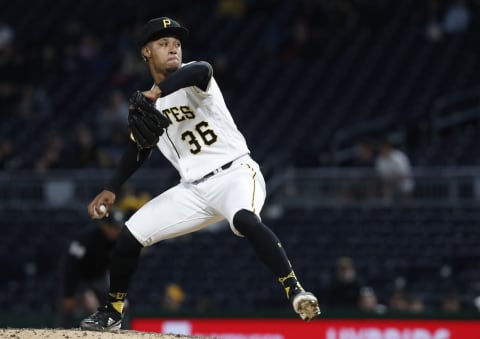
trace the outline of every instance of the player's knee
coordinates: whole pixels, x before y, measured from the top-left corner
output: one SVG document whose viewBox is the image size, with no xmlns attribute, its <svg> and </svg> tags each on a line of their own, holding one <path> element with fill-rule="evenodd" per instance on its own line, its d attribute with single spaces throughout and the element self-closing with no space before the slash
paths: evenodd
<svg viewBox="0 0 480 339">
<path fill-rule="evenodd" d="M 252 212 L 244 209 L 242 209 L 235 214 L 233 220 L 233 224 L 236 230 L 246 237 L 248 238 L 258 230 L 263 227 L 266 227 L 262 223 L 259 217 Z"/>
<path fill-rule="evenodd" d="M 119 236 L 117 239 L 116 247 L 115 248 L 115 252 L 120 253 L 135 253 L 140 252 L 140 251 L 143 246 L 138 241 L 132 234 L 127 227 L 123 227 Z"/>
</svg>

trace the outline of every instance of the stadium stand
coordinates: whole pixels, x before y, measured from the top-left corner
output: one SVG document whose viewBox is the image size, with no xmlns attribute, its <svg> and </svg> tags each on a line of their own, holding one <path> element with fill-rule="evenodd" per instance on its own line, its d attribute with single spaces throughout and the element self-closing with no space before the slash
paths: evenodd
<svg viewBox="0 0 480 339">
<path fill-rule="evenodd" d="M 181 1 L 170 3 L 143 1 L 141 7 L 129 1 L 15 1 L 2 4 L 1 22 L 14 29 L 13 41 L 0 48 L 0 135 L 2 175 L 45 172 L 71 169 L 68 159 L 74 126 L 81 122 L 93 132 L 95 147 L 112 150 L 113 141 L 101 139 L 95 123 L 111 92 L 118 90 L 126 97 L 137 88 L 148 88 L 151 82 L 139 56 L 136 41 L 140 24 L 152 16 L 167 15 L 178 18 L 192 30 L 193 39 L 185 45 L 185 59 L 207 59 L 213 64 L 217 80 L 225 89 L 225 98 L 256 159 L 263 165 L 267 180 L 273 180 L 287 167 L 348 167 L 355 142 L 361 137 L 394 134 L 415 166 L 480 166 L 480 152 L 476 144 L 480 134 L 479 69 L 479 4 L 471 2 L 472 20 L 468 30 L 433 40 L 425 34 L 430 13 L 426 3 L 413 0 L 351 1 L 346 13 L 308 1 L 247 1 L 247 12 L 233 19 L 217 13 L 217 1 Z M 336 258 L 345 254 L 354 258 L 360 275 L 376 292 L 385 304 L 399 278 L 406 280 L 406 290 L 421 297 L 430 309 L 438 306 L 443 292 L 452 288 L 459 292 L 463 303 L 471 306 L 473 298 L 480 294 L 478 262 L 480 209 L 470 206 L 441 207 L 397 206 L 286 208 L 281 219 L 268 220 L 287 248 L 305 285 L 318 289 L 320 302 Z M 162 289 L 153 288 L 175 280 L 184 286 L 189 308 L 207 295 L 216 309 L 286 307 L 281 289 L 272 289 L 272 276 L 252 258 L 254 254 L 226 229 L 170 241 L 146 250 L 129 298 L 139 310 L 157 310 Z M 88 221 L 81 201 L 65 206 L 22 205 L 22 196 L 4 181 L 0 189 L 0 224 L 3 234 L 0 238 L 0 304 L 1 310 L 50 312 L 55 291 L 55 259 L 75 232 Z M 169 164 L 155 156 L 145 166 L 165 171 Z M 88 164 L 88 169 L 111 169 L 109 161 Z M 44 163 L 45 154 L 55 154 L 53 161 Z M 41 193 L 25 189 L 28 195 L 42 197 Z M 240 269 L 241 279 L 229 278 Z M 306 43 L 298 32 L 305 29 Z M 82 192 L 82 200 L 94 193 Z M 17 204 L 6 203 L 13 196 Z M 123 125 L 119 133 L 128 133 Z M 9 142 L 12 150 L 4 150 Z"/>
</svg>

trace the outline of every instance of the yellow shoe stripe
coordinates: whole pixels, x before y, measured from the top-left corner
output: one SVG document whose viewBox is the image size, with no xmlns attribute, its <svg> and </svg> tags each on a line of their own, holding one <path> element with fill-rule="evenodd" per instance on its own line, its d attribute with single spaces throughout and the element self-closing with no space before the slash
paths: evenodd
<svg viewBox="0 0 480 339">
<path fill-rule="evenodd" d="M 121 314 L 123 311 L 124 306 L 124 302 L 122 301 L 118 301 L 111 303 L 111 304 L 116 311 Z"/>
</svg>

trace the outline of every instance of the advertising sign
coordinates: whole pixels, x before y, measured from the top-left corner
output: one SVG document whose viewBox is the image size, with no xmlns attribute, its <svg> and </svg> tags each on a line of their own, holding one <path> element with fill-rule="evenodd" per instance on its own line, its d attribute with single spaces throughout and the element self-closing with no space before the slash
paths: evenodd
<svg viewBox="0 0 480 339">
<path fill-rule="evenodd" d="M 131 325 L 132 330 L 221 338 L 226 339 L 363 339 L 480 339 L 480 320 L 421 320 L 347 319 L 321 319 L 310 322 L 304 322 L 299 319 L 250 319 L 246 318 L 214 319 L 174 319 L 152 318 L 137 318 L 132 320 Z"/>
</svg>

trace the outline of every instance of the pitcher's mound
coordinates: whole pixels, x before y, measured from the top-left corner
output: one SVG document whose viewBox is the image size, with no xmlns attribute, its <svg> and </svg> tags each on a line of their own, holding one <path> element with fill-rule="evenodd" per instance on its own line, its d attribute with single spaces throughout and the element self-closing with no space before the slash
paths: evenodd
<svg viewBox="0 0 480 339">
<path fill-rule="evenodd" d="M 147 332 L 142 332 L 127 330 L 123 330 L 112 332 L 105 332 L 83 331 L 79 329 L 32 329 L 10 328 L 5 329 L 0 329 L 0 338 L 17 339 L 31 339 L 35 338 L 58 339 L 74 339 L 78 338 L 85 339 L 127 339 L 138 338 L 145 339 L 149 338 L 156 339 L 208 339 L 204 337 L 190 336 L 171 334 L 166 334 Z"/>
</svg>

